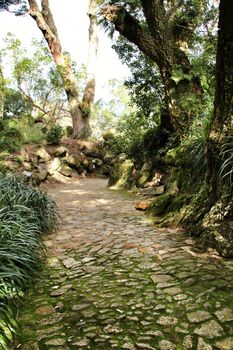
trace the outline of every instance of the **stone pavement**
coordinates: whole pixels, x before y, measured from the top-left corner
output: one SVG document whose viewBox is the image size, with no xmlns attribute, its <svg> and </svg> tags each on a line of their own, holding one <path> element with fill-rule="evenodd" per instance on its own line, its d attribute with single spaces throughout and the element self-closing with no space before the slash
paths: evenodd
<svg viewBox="0 0 233 350">
<path fill-rule="evenodd" d="M 65 350 L 72 349 L 147 349 L 169 350 L 178 349 L 188 349 L 207 350 L 216 349 L 233 350 L 233 261 L 225 261 L 211 254 L 198 254 L 193 252 L 193 240 L 176 229 L 156 229 L 143 214 L 135 211 L 133 197 L 106 189 L 106 180 L 84 179 L 70 184 L 55 185 L 48 191 L 59 203 L 63 220 L 60 231 L 46 238 L 46 244 L 49 250 L 48 264 L 41 278 L 26 297 L 26 304 L 22 310 L 20 320 L 22 331 L 19 348 L 24 350 L 49 349 Z"/>
</svg>

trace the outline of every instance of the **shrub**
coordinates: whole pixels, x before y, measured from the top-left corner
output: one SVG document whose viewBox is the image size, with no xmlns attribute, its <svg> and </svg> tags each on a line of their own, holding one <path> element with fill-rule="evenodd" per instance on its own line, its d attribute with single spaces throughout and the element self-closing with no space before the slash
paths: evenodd
<svg viewBox="0 0 233 350">
<path fill-rule="evenodd" d="M 30 116 L 26 116 L 19 119 L 13 119 L 9 121 L 9 125 L 19 130 L 22 136 L 22 142 L 25 143 L 39 143 L 45 139 L 45 134 L 43 130 L 44 126 L 39 125 L 35 124 L 35 120 L 31 117 Z"/>
<path fill-rule="evenodd" d="M 59 125 L 55 125 L 47 132 L 46 139 L 49 144 L 59 144 L 63 135 L 63 128 Z"/>
<path fill-rule="evenodd" d="M 1 121 L 0 122 L 0 152 L 4 151 L 13 152 L 17 151 L 20 147 L 22 143 L 22 135 L 20 131 L 13 127 L 10 127 L 8 122 L 3 120 Z"/>
<path fill-rule="evenodd" d="M 0 175 L 0 348 L 9 349 L 17 324 L 15 320 L 14 312 L 9 303 L 23 293 L 36 275 L 41 267 L 45 252 L 44 246 L 41 237 L 41 233 L 49 233 L 53 231 L 57 228 L 58 220 L 57 208 L 55 202 L 50 198 L 41 190 L 28 185 L 20 178 L 13 176 L 6 176 Z"/>
</svg>

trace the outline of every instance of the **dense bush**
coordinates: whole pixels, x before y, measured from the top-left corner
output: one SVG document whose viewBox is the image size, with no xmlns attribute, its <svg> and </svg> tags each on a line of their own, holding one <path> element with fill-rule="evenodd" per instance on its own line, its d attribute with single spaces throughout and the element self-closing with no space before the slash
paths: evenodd
<svg viewBox="0 0 233 350">
<path fill-rule="evenodd" d="M 63 128 L 59 125 L 55 125 L 47 132 L 46 139 L 49 144 L 59 144 L 63 135 Z"/>
<path fill-rule="evenodd" d="M 9 126 L 9 125 L 8 121 L 1 120 L 0 123 L 0 152 L 4 151 L 13 152 L 17 151 L 20 147 L 22 143 L 22 135 L 19 130 L 13 127 Z"/>
<path fill-rule="evenodd" d="M 6 176 L 0 175 L 0 348 L 8 349 L 12 340 L 13 334 L 17 326 L 14 316 L 13 310 L 10 306 L 14 300 L 22 294 L 36 275 L 42 264 L 45 251 L 41 238 L 41 234 L 53 232 L 57 227 L 58 221 L 57 209 L 55 202 L 51 199 L 42 191 L 26 184 L 23 179 L 13 176 Z"/>
<path fill-rule="evenodd" d="M 158 124 L 158 117 L 156 116 L 146 117 L 140 114 L 132 114 L 125 116 L 120 120 L 116 129 L 116 134 L 114 138 L 109 142 L 112 152 L 116 154 L 125 153 L 130 156 L 138 155 L 142 155 L 144 149 L 143 144 L 144 146 L 144 140 L 147 135 L 154 132 Z"/>
<path fill-rule="evenodd" d="M 19 130 L 22 136 L 22 142 L 26 144 L 29 143 L 39 143 L 45 139 L 45 134 L 44 129 L 45 127 L 42 123 L 42 125 L 35 123 L 35 121 L 33 117 L 29 116 L 23 116 L 22 118 L 9 120 L 9 126 Z"/>
</svg>

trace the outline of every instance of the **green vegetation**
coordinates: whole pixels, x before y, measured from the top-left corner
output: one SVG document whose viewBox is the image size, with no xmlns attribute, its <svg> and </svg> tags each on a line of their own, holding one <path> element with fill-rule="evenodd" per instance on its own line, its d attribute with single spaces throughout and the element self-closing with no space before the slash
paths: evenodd
<svg viewBox="0 0 233 350">
<path fill-rule="evenodd" d="M 22 135 L 19 130 L 19 129 L 9 126 L 9 125 L 8 121 L 0 120 L 0 152 L 4 151 L 8 151 L 9 153 L 14 152 L 18 150 L 22 144 Z"/>
<path fill-rule="evenodd" d="M 59 144 L 63 135 L 63 128 L 59 125 L 55 125 L 48 131 L 46 135 L 46 139 L 48 143 L 54 145 Z"/>
<path fill-rule="evenodd" d="M 41 238 L 41 234 L 47 234 L 52 232 L 57 228 L 58 220 L 57 208 L 55 202 L 39 189 L 27 185 L 24 180 L 14 176 L 6 176 L 0 175 L 0 321 L 0 343 L 3 349 L 10 349 L 10 344 L 17 327 L 15 309 L 15 305 L 18 299 L 36 276 L 45 258 L 45 249 Z"/>
</svg>

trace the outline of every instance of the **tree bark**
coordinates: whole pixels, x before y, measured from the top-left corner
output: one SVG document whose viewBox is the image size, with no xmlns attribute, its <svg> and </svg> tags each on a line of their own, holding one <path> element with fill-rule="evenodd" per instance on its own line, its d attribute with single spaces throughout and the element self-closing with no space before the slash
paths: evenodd
<svg viewBox="0 0 233 350">
<path fill-rule="evenodd" d="M 191 67 L 188 57 L 184 51 L 180 46 L 180 42 L 173 33 L 172 26 L 169 21 L 169 17 L 164 7 L 163 1 L 159 0 L 141 0 L 141 3 L 148 27 L 146 30 L 141 26 L 140 22 L 126 11 L 123 7 L 116 5 L 109 5 L 102 10 L 102 14 L 106 19 L 114 24 L 116 30 L 128 40 L 136 45 L 140 51 L 147 55 L 158 66 L 162 79 L 164 87 L 166 103 L 166 110 L 170 113 L 166 113 L 166 119 L 160 123 L 164 125 L 167 123 L 171 124 L 177 135 L 182 138 L 190 123 L 190 116 L 183 107 L 184 101 L 184 96 L 194 95 L 199 98 L 202 93 L 200 81 L 197 77 L 192 76 Z M 179 70 L 184 77 L 177 82 L 174 80 L 174 69 Z"/>
<path fill-rule="evenodd" d="M 216 85 L 214 109 L 210 133 L 207 142 L 207 172 L 206 176 L 209 194 L 213 201 L 216 201 L 221 194 L 221 187 L 218 180 L 218 160 L 220 147 L 226 140 L 226 138 L 233 135 L 233 63 L 232 59 L 233 55 L 233 23 L 232 19 L 233 7 L 233 2 L 228 0 L 221 0 L 219 8 L 219 23 L 218 28 L 219 28 L 216 63 Z"/>
<path fill-rule="evenodd" d="M 85 120 L 86 124 L 85 128 L 90 130 L 90 123 L 89 123 L 92 111 L 94 100 L 95 95 L 96 75 L 97 55 L 98 47 L 98 25 L 97 18 L 96 14 L 97 6 L 96 0 L 89 0 L 89 5 L 88 14 L 90 22 L 89 27 L 89 48 L 88 52 L 87 71 L 87 81 L 85 89 L 83 95 L 83 105 L 88 114 Z"/>
<path fill-rule="evenodd" d="M 86 117 L 82 110 L 80 106 L 79 96 L 75 78 L 73 73 L 71 64 L 67 58 L 63 54 L 61 44 L 59 38 L 57 29 L 50 9 L 48 0 L 41 0 L 41 4 L 42 10 L 40 11 L 38 6 L 36 0 L 28 0 L 29 6 L 30 7 L 29 12 L 30 16 L 36 21 L 38 27 L 41 31 L 48 45 L 55 62 L 58 68 L 64 87 L 67 96 L 70 113 L 72 118 L 73 130 L 73 138 L 83 138 L 87 137 L 90 131 L 89 128 L 87 129 Z"/>
<path fill-rule="evenodd" d="M 4 101 L 5 93 L 4 91 L 5 87 L 4 78 L 1 66 L 0 67 L 0 119 L 2 119 L 4 115 Z"/>
</svg>

